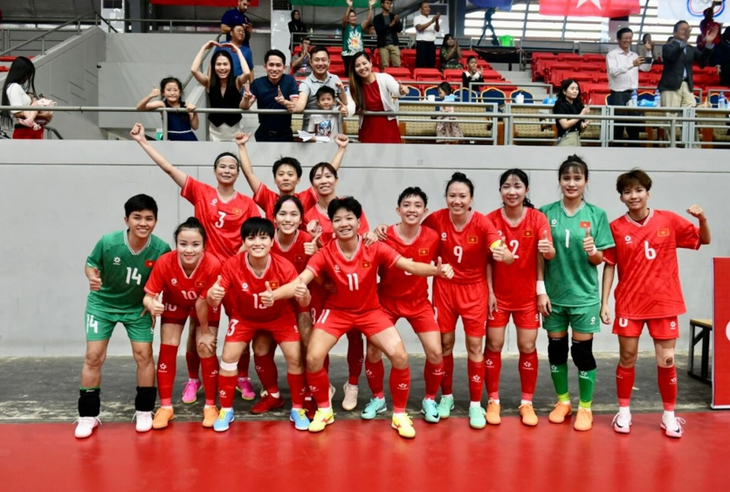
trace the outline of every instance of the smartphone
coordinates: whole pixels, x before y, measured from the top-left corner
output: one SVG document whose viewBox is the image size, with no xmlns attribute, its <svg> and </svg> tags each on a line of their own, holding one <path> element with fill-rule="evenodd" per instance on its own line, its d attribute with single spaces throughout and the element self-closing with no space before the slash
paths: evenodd
<svg viewBox="0 0 730 492">
<path fill-rule="evenodd" d="M 653 58 L 651 57 L 645 57 L 644 60 L 644 64 L 652 64 L 653 62 Z"/>
</svg>

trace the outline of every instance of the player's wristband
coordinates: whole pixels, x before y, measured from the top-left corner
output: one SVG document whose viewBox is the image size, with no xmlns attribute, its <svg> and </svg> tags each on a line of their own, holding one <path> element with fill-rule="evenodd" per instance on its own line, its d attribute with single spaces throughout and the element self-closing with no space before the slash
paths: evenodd
<svg viewBox="0 0 730 492">
<path fill-rule="evenodd" d="M 547 295 L 546 287 L 545 286 L 545 282 L 541 280 L 538 280 L 536 284 L 536 289 L 537 295 Z"/>
<path fill-rule="evenodd" d="M 595 245 L 594 245 L 591 251 L 587 253 L 589 257 L 590 255 L 591 257 L 596 255 L 598 251 Z"/>
</svg>

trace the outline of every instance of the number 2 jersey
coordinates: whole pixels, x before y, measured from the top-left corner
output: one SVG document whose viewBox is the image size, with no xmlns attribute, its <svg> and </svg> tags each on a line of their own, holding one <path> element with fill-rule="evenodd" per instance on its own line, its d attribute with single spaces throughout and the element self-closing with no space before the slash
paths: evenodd
<svg viewBox="0 0 730 492">
<path fill-rule="evenodd" d="M 177 251 L 172 251 L 161 256 L 155 266 L 144 289 L 147 294 L 154 296 L 163 293 L 163 302 L 167 305 L 176 306 L 186 312 L 195 307 L 196 300 L 207 296 L 208 289 L 214 285 L 221 270 L 221 263 L 212 253 L 204 253 L 190 276 L 186 274 L 181 264 Z"/>
<path fill-rule="evenodd" d="M 617 317 L 638 320 L 663 318 L 677 316 L 686 313 L 680 282 L 676 248 L 699 249 L 700 245 L 699 228 L 685 219 L 672 212 L 652 209 L 642 224 L 631 219 L 627 214 L 613 221 L 610 225 L 616 246 L 604 252 L 604 260 L 608 265 L 617 265 L 618 281 L 615 291 L 615 308 Z"/>
<path fill-rule="evenodd" d="M 87 258 L 86 262 L 87 266 L 99 269 L 102 285 L 100 291 L 90 291 L 87 301 L 88 306 L 102 310 L 107 313 L 118 314 L 141 311 L 145 285 L 156 262 L 163 254 L 170 252 L 170 246 L 159 238 L 153 235 L 149 236 L 147 244 L 138 252 L 133 252 L 128 241 L 128 230 L 123 230 L 104 235 L 99 241 L 92 252 Z"/>
</svg>

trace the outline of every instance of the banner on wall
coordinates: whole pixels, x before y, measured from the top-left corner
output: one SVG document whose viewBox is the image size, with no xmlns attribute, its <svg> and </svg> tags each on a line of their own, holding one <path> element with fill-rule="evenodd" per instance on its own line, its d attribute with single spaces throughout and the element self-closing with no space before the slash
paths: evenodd
<svg viewBox="0 0 730 492">
<path fill-rule="evenodd" d="M 616 18 L 639 13 L 641 9 L 639 0 L 540 0 L 539 5 L 539 13 L 542 15 L 549 15 L 565 17 L 569 16 L 578 17 L 593 17 Z"/>
<path fill-rule="evenodd" d="M 693 21 L 699 21 L 703 19 L 705 9 L 712 7 L 714 12 L 714 20 L 719 23 L 730 22 L 730 9 L 726 7 L 725 1 L 718 5 L 713 5 L 713 0 L 659 0 L 658 18 L 667 19 L 678 21 L 680 20 Z"/>
<path fill-rule="evenodd" d="M 730 409 L 730 258 L 713 258 L 713 339 L 712 362 L 712 408 L 721 409 Z"/>
</svg>

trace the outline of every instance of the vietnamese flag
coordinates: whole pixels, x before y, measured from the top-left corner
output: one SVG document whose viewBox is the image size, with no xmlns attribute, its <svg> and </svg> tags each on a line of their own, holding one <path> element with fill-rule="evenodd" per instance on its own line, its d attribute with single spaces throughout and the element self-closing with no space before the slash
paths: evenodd
<svg viewBox="0 0 730 492">
<path fill-rule="evenodd" d="M 639 0 L 540 0 L 539 7 L 539 13 L 542 15 L 585 17 L 599 17 L 612 18 L 623 17 L 641 12 Z"/>
<path fill-rule="evenodd" d="M 234 8 L 238 5 L 238 0 L 150 0 L 151 4 L 183 6 L 197 6 L 220 7 L 227 7 Z M 250 0 L 249 5 L 251 7 L 257 7 L 259 4 L 259 0 Z"/>
</svg>

